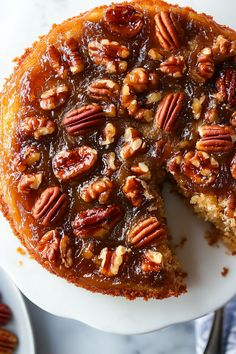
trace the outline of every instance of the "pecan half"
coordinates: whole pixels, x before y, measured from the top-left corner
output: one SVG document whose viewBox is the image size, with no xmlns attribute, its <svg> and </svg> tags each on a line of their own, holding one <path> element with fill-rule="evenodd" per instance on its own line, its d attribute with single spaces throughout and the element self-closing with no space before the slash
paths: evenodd
<svg viewBox="0 0 236 354">
<path fill-rule="evenodd" d="M 216 152 L 214 153 L 221 152 L 219 153 L 231 151 L 233 149 L 232 132 L 233 134 L 231 127 L 219 125 L 204 125 L 199 128 L 199 131 L 201 138 L 196 144 L 196 148 L 203 151 L 210 152 Z"/>
<path fill-rule="evenodd" d="M 185 61 L 183 57 L 184 56 L 171 56 L 165 61 L 160 64 L 160 70 L 164 73 L 175 78 L 177 78 L 182 77 L 185 70 L 186 70 Z"/>
<path fill-rule="evenodd" d="M 102 178 L 97 178 L 93 181 L 86 185 L 81 189 L 80 194 L 81 198 L 86 202 L 90 202 L 94 200 L 98 200 L 99 203 L 102 204 L 106 203 L 108 201 L 113 185 L 109 178 L 107 177 L 100 177 Z"/>
<path fill-rule="evenodd" d="M 143 181 L 135 176 L 130 176 L 126 178 L 125 183 L 123 187 L 123 191 L 126 196 L 134 207 L 140 207 L 142 203 L 153 198 L 153 196 L 149 193 L 147 184 Z"/>
<path fill-rule="evenodd" d="M 16 348 L 18 343 L 18 339 L 16 335 L 12 332 L 3 328 L 0 328 L 0 353 L 3 354 L 12 354 L 13 352 Z"/>
<path fill-rule="evenodd" d="M 131 127 L 127 127 L 125 131 L 124 138 L 125 142 L 120 151 L 120 155 L 123 161 L 131 158 L 138 154 L 143 153 L 146 149 L 146 144 L 143 140 L 140 133 L 135 129 Z"/>
<path fill-rule="evenodd" d="M 107 9 L 104 16 L 104 20 L 107 27 L 114 33 L 119 34 L 123 37 L 127 38 L 131 38 L 137 35 L 141 30 L 143 26 L 143 14 L 130 5 L 113 5 Z"/>
<path fill-rule="evenodd" d="M 52 87 L 52 88 L 46 91 L 41 94 L 40 101 L 40 107 L 44 110 L 52 110 L 64 104 L 68 96 L 69 92 L 68 86 L 64 84 L 61 85 Z"/>
<path fill-rule="evenodd" d="M 88 88 L 88 93 L 91 98 L 98 101 L 108 102 L 118 98 L 120 89 L 119 84 L 118 84 L 111 80 L 107 79 L 101 79 L 94 81 Z"/>
<path fill-rule="evenodd" d="M 85 66 L 83 60 L 80 55 L 79 53 L 78 42 L 73 38 L 71 38 L 63 42 L 62 47 L 63 58 L 72 74 L 77 74 L 83 71 Z"/>
<path fill-rule="evenodd" d="M 51 262 L 55 262 L 58 258 L 59 256 L 58 249 L 59 251 L 60 237 L 59 231 L 56 228 L 55 230 L 51 230 L 44 234 L 38 243 L 37 247 L 38 251 L 43 259 L 47 259 Z"/>
<path fill-rule="evenodd" d="M 182 39 L 182 30 L 175 14 L 171 12 L 163 11 L 161 11 L 161 12 L 155 15 L 155 22 L 156 26 L 155 27 L 156 35 L 162 47 L 167 50 L 175 49 L 180 47 Z"/>
<path fill-rule="evenodd" d="M 197 67 L 196 69 L 198 74 L 205 79 L 211 79 L 214 74 L 215 66 L 213 58 L 212 49 L 207 47 L 203 49 L 202 50 L 199 54 L 197 60 Z"/>
<path fill-rule="evenodd" d="M 66 114 L 63 120 L 63 124 L 67 131 L 71 135 L 85 135 L 94 130 L 95 130 L 105 122 L 105 117 L 102 108 L 96 104 L 88 105 L 82 107 L 78 109 L 75 109 Z"/>
<path fill-rule="evenodd" d="M 26 194 L 30 193 L 33 190 L 37 190 L 42 182 L 43 174 L 41 173 L 34 173 L 32 174 L 28 174 L 22 175 L 18 185 L 18 188 L 19 192 Z"/>
<path fill-rule="evenodd" d="M 160 252 L 151 250 L 149 250 L 145 252 L 144 256 L 144 260 L 142 261 L 141 268 L 143 272 L 156 272 L 160 271 L 163 267 L 163 256 Z"/>
<path fill-rule="evenodd" d="M 64 79 L 66 78 L 68 73 L 67 69 L 66 69 L 61 57 L 61 53 L 59 51 L 54 45 L 50 45 L 48 48 L 47 53 L 47 57 L 50 65 L 60 78 Z"/>
<path fill-rule="evenodd" d="M 10 321 L 12 316 L 12 312 L 10 308 L 6 304 L 0 303 L 0 326 L 5 326 Z"/>
<path fill-rule="evenodd" d="M 155 117 L 157 125 L 159 128 L 164 130 L 167 132 L 172 132 L 175 127 L 180 114 L 183 107 L 184 101 L 184 97 L 185 99 L 184 93 L 170 93 L 163 99 L 159 106 Z"/>
<path fill-rule="evenodd" d="M 58 220 L 64 213 L 67 207 L 68 203 L 68 196 L 64 193 L 62 193 L 59 187 L 49 187 L 43 191 L 40 197 L 36 202 L 32 210 L 33 217 L 37 220 L 41 220 L 43 225 L 45 226 Z"/>
<path fill-rule="evenodd" d="M 67 235 L 63 235 L 61 238 L 59 232 L 56 228 L 55 230 L 51 230 L 46 233 L 40 240 L 37 246 L 42 258 L 49 260 L 49 261 L 54 263 L 60 260 L 63 265 L 67 268 L 70 268 L 73 264 L 73 257 L 72 250 L 69 237 Z"/>
<path fill-rule="evenodd" d="M 236 180 L 236 154 L 235 154 L 231 162 L 230 169 L 232 177 Z"/>
<path fill-rule="evenodd" d="M 98 207 L 84 211 L 78 213 L 75 219 L 72 223 L 73 232 L 76 237 L 87 238 L 93 237 L 98 238 L 102 238 L 108 234 L 112 229 L 121 219 L 123 215 L 122 209 L 118 206 L 114 205 L 110 205 L 105 207 Z"/>
<path fill-rule="evenodd" d="M 216 82 L 216 86 L 217 92 L 216 97 L 219 101 L 224 102 L 230 105 L 231 106 L 235 106 L 236 104 L 236 69 L 232 68 L 227 68 L 227 69 L 221 72 L 219 77 Z"/>
<path fill-rule="evenodd" d="M 98 66 L 100 65 L 105 67 L 105 68 L 108 73 L 122 73 L 126 71 L 127 67 L 127 63 L 124 59 L 128 57 L 130 53 L 127 47 L 122 45 L 115 41 L 111 41 L 107 39 L 97 40 L 93 41 L 88 44 L 88 49 L 89 55 L 92 61 Z"/>
<path fill-rule="evenodd" d="M 102 261 L 99 269 L 102 274 L 106 276 L 113 276 L 117 275 L 119 271 L 121 266 L 124 262 L 128 252 L 128 249 L 125 247 L 120 245 L 113 251 L 109 250 L 107 247 L 102 249 L 100 253 L 99 257 Z"/>
<path fill-rule="evenodd" d="M 32 116 L 32 117 L 25 117 L 21 123 L 20 129 L 21 131 L 24 135 L 34 137 L 37 141 L 41 137 L 43 136 L 52 134 L 55 130 L 55 123 L 51 120 L 50 120 L 45 117 L 37 117 Z"/>
<path fill-rule="evenodd" d="M 207 153 L 203 151 L 190 151 L 184 154 L 182 161 L 180 159 L 181 169 L 182 173 L 187 177 L 194 183 L 201 185 L 206 186 L 210 185 L 214 183 L 218 175 L 219 171 L 219 164 L 216 159 L 212 157 Z M 172 173 L 171 168 L 170 171 Z"/>
<path fill-rule="evenodd" d="M 166 237 L 166 232 L 156 217 L 149 217 L 144 220 L 139 222 L 137 225 L 132 228 L 128 235 L 128 239 L 129 243 L 135 247 L 141 248 L 146 246 L 157 241 Z"/>
<path fill-rule="evenodd" d="M 130 116 L 131 116 L 138 120 L 146 122 L 152 120 L 153 114 L 152 110 L 148 109 L 142 107 L 142 103 L 138 101 L 138 95 L 143 93 L 146 91 L 156 88 L 158 83 L 158 77 L 156 73 L 149 73 L 146 69 L 142 68 L 135 68 L 127 75 L 124 81 L 124 84 L 121 91 L 121 102 L 123 107 L 126 108 Z"/>
<path fill-rule="evenodd" d="M 86 173 L 91 170 L 97 160 L 97 151 L 87 146 L 82 146 L 72 150 L 63 150 L 57 153 L 54 157 L 52 163 L 53 171 L 56 177 L 60 180 L 68 180 L 77 177 Z"/>
</svg>

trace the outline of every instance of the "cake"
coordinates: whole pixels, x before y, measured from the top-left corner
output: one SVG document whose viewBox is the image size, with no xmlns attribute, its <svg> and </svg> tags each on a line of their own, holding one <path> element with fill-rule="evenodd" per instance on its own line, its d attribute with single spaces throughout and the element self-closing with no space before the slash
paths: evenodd
<svg viewBox="0 0 236 354">
<path fill-rule="evenodd" d="M 13 74 L 5 83 L 1 96 L 0 142 L 0 179 L 1 209 L 17 236 L 33 258 L 49 271 L 90 291 L 133 299 L 137 297 L 161 299 L 186 293 L 185 275 L 170 245 L 170 236 L 165 217 L 165 210 L 161 192 L 163 182 L 170 179 L 197 214 L 209 221 L 219 230 L 222 240 L 233 254 L 236 250 L 236 198 L 235 194 L 236 178 L 235 134 L 236 120 L 236 35 L 233 30 L 215 23 L 211 17 L 196 13 L 192 9 L 169 5 L 159 0 L 136 1 L 99 7 L 54 26 L 49 33 L 38 40 L 19 58 Z"/>
</svg>

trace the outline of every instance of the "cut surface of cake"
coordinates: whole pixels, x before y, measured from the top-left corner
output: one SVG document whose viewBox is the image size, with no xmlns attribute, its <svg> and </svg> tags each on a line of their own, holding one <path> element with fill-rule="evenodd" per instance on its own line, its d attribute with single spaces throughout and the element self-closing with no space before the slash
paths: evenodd
<svg viewBox="0 0 236 354">
<path fill-rule="evenodd" d="M 100 7 L 52 27 L 51 31 L 32 45 L 19 60 L 12 76 L 6 81 L 1 96 L 0 142 L 0 187 L 2 211 L 9 221 L 14 232 L 33 257 L 49 271 L 93 292 L 124 296 L 130 299 L 138 297 L 162 299 L 183 294 L 186 290 L 184 274 L 171 248 L 161 189 L 165 180 L 171 179 L 199 215 L 213 223 L 221 232 L 223 241 L 232 252 L 236 252 L 236 166 L 235 143 L 236 113 L 236 34 L 233 30 L 215 23 L 211 17 L 196 13 L 189 8 L 182 8 L 153 0 L 137 1 Z"/>
</svg>

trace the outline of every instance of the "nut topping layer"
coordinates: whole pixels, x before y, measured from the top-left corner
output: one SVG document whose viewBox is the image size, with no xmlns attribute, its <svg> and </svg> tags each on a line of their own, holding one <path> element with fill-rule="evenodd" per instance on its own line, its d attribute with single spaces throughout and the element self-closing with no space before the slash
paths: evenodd
<svg viewBox="0 0 236 354">
<path fill-rule="evenodd" d="M 161 194 L 163 182 L 170 176 L 180 191 L 206 219 L 217 221 L 226 244 L 231 244 L 236 252 L 236 194 L 235 190 L 236 180 L 236 34 L 232 31 L 214 24 L 210 18 L 158 1 L 145 4 L 140 1 L 98 8 L 79 17 L 74 17 L 59 26 L 55 25 L 48 36 L 44 36 L 21 58 L 15 71 L 6 84 L 0 101 L 2 141 L 0 159 L 0 185 L 3 210 L 9 210 L 9 218 L 33 254 L 46 268 L 82 287 L 116 295 L 154 297 L 161 298 L 180 294 L 185 291 L 179 266 L 170 249 L 164 206 Z"/>
</svg>

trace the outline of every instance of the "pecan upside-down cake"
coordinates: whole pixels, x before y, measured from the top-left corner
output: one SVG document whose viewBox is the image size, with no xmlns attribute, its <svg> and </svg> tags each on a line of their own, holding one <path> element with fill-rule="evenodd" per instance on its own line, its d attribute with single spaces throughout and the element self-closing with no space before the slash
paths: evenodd
<svg viewBox="0 0 236 354">
<path fill-rule="evenodd" d="M 71 18 L 60 25 L 54 25 L 51 31 L 37 42 L 20 58 L 13 74 L 6 82 L 1 97 L 1 161 L 0 174 L 2 210 L 17 236 L 35 259 L 50 271 L 80 286 L 95 292 L 125 296 L 130 299 L 139 297 L 159 299 L 182 294 L 186 291 L 183 273 L 169 246 L 165 215 L 160 189 L 164 180 L 170 177 L 197 212 L 216 226 L 221 232 L 223 241 L 232 252 L 236 251 L 236 159 L 234 142 L 236 123 L 236 35 L 234 31 L 218 25 L 209 16 L 197 14 L 190 9 L 171 6 L 159 0 L 137 1 L 97 8 L 78 17 Z"/>
</svg>

